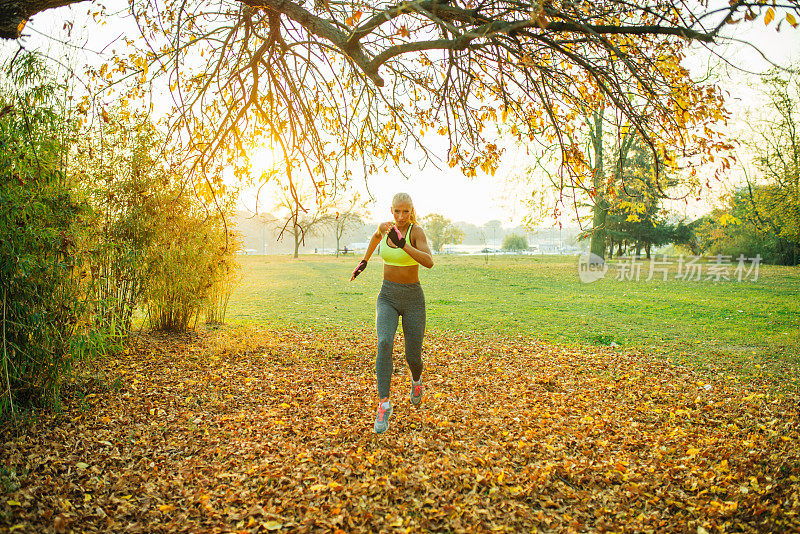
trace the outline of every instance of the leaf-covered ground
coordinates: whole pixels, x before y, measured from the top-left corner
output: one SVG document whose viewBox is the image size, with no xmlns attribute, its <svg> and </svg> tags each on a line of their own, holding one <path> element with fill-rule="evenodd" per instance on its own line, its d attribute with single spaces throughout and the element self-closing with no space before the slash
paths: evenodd
<svg viewBox="0 0 800 534">
<path fill-rule="evenodd" d="M 396 351 L 392 393 L 395 414 L 388 433 L 377 437 L 372 431 L 376 402 L 373 365 L 374 337 L 371 331 L 318 334 L 297 331 L 265 332 L 243 329 L 187 337 L 141 336 L 127 355 L 101 365 L 107 384 L 86 395 L 74 389 L 63 413 L 4 428 L 0 437 L 0 532 L 143 532 L 390 531 L 405 532 L 520 531 L 629 531 L 642 532 L 787 531 L 800 529 L 800 443 L 797 398 L 773 397 L 768 390 L 718 374 L 700 375 L 638 353 L 606 351 L 586 352 L 520 338 L 474 338 L 462 333 L 429 335 L 426 340 L 426 398 L 417 412 L 408 401 L 409 376 L 401 354 Z"/>
</svg>

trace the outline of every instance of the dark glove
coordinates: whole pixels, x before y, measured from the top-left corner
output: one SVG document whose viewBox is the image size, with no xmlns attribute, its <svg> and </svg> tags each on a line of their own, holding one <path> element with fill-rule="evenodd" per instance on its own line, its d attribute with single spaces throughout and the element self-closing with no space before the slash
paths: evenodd
<svg viewBox="0 0 800 534">
<path fill-rule="evenodd" d="M 401 236 L 399 231 L 394 225 L 388 230 L 388 239 L 398 248 L 404 248 L 406 244 L 406 238 Z"/>
<path fill-rule="evenodd" d="M 355 279 L 367 266 L 367 260 L 362 259 L 360 263 L 358 265 L 354 270 L 352 274 L 351 281 Z"/>
</svg>

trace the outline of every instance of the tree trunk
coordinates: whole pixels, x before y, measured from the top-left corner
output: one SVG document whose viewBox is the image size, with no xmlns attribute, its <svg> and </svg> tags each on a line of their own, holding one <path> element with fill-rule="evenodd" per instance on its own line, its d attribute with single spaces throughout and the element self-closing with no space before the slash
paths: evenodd
<svg viewBox="0 0 800 534">
<path fill-rule="evenodd" d="M 80 2 L 86 0 L 0 0 L 0 38 L 7 39 L 16 39 L 20 37 L 20 31 L 29 18 L 39 12 L 50 9 Z"/>
<path fill-rule="evenodd" d="M 651 243 L 647 243 L 645 246 L 646 255 L 646 259 L 650 260 L 651 258 L 651 248 L 652 244 Z"/>
<path fill-rule="evenodd" d="M 594 151 L 593 178 L 593 186 L 595 194 L 595 201 L 593 209 L 592 232 L 591 237 L 590 252 L 602 259 L 605 259 L 606 237 L 606 222 L 608 210 L 608 203 L 606 198 L 604 170 L 603 165 L 603 138 L 602 140 L 604 110 L 602 108 L 598 111 L 593 112 L 592 117 L 594 124 L 590 123 L 590 139 Z"/>
<path fill-rule="evenodd" d="M 591 239 L 590 252 L 604 260 L 605 257 L 606 237 L 606 229 L 605 229 L 607 214 L 607 210 L 604 200 L 597 198 L 593 210 L 592 232 Z"/>
</svg>

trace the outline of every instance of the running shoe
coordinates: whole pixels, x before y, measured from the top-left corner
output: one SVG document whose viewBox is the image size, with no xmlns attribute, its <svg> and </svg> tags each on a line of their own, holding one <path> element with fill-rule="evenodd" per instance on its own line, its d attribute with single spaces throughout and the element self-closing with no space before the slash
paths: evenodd
<svg viewBox="0 0 800 534">
<path fill-rule="evenodd" d="M 376 419 L 374 425 L 374 433 L 380 434 L 386 431 L 389 425 L 389 419 L 392 414 L 392 409 L 391 402 L 386 398 L 379 401 Z"/>
<path fill-rule="evenodd" d="M 410 395 L 410 402 L 414 405 L 418 410 L 421 404 L 423 393 L 423 387 L 421 377 L 420 380 L 416 382 L 412 380 Z"/>
</svg>

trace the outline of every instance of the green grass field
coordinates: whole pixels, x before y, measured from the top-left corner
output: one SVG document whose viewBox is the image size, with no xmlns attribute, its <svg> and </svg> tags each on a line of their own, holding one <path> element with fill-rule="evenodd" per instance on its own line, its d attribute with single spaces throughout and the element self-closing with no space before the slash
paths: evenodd
<svg viewBox="0 0 800 534">
<path fill-rule="evenodd" d="M 758 281 L 704 281 L 662 280 L 660 275 L 647 283 L 648 264 L 643 261 L 641 281 L 615 280 L 611 271 L 602 280 L 586 285 L 579 280 L 576 256 L 436 256 L 434 269 L 421 271 L 421 279 L 426 296 L 429 330 L 441 331 L 454 330 L 476 332 L 486 335 L 524 335 L 555 343 L 608 346 L 613 342 L 624 348 L 644 349 L 681 360 L 737 368 L 746 374 L 767 374 L 793 380 L 800 367 L 800 268 L 794 267 L 761 266 Z M 307 255 L 295 260 L 285 256 L 242 256 L 243 280 L 230 299 L 228 322 L 319 328 L 358 329 L 374 324 L 375 300 L 381 284 L 382 261 L 376 259 L 355 282 L 349 282 L 350 273 L 358 259 L 351 256 L 338 258 Z"/>
</svg>

